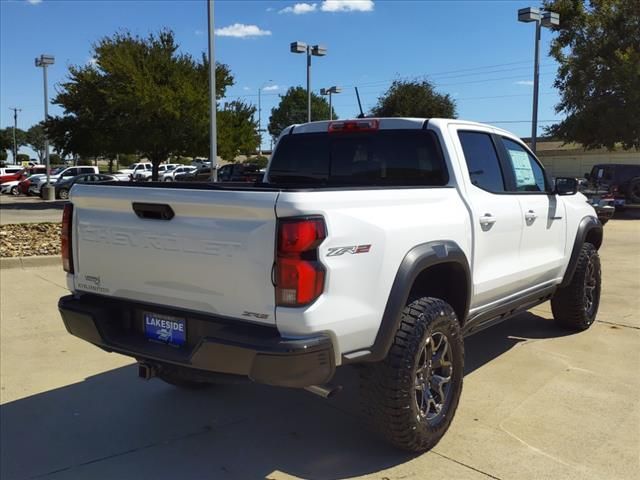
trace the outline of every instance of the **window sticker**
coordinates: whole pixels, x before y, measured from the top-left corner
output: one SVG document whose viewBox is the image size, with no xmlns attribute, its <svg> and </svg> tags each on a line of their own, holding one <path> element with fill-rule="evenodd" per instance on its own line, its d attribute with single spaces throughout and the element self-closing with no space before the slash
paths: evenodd
<svg viewBox="0 0 640 480">
<path fill-rule="evenodd" d="M 517 187 L 535 185 L 536 183 L 532 166 L 526 152 L 514 150 L 508 150 L 511 158 L 516 180 Z"/>
</svg>

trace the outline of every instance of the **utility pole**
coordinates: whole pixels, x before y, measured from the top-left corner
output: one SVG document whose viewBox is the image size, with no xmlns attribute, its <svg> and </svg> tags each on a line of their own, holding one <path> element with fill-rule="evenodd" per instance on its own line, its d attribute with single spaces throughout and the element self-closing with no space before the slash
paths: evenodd
<svg viewBox="0 0 640 480">
<path fill-rule="evenodd" d="M 16 137 L 17 123 L 18 112 L 23 110 L 20 109 L 15 107 L 11 107 L 10 110 L 13 110 L 14 114 L 13 138 L 13 158 L 14 164 L 17 164 L 17 141 Z"/>
<path fill-rule="evenodd" d="M 214 51 L 214 0 L 207 0 L 208 36 L 209 70 L 209 86 L 210 90 L 209 94 L 210 126 L 210 153 L 209 155 L 211 167 L 211 182 L 217 182 L 217 142 L 216 113 L 217 109 L 216 98 L 215 58 Z"/>
</svg>

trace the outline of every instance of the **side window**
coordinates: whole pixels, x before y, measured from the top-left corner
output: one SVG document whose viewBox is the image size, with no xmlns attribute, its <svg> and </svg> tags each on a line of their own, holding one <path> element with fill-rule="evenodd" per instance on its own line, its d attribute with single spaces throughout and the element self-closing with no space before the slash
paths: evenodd
<svg viewBox="0 0 640 480">
<path fill-rule="evenodd" d="M 218 173 L 221 180 L 227 180 L 231 175 L 231 170 L 232 166 L 230 165 L 225 165 L 219 169 Z"/>
<path fill-rule="evenodd" d="M 508 154 L 509 160 L 513 170 L 516 186 L 516 191 L 523 192 L 545 192 L 545 178 L 543 170 L 534 157 L 529 154 L 524 147 L 510 139 L 502 137 L 502 140 Z"/>
<path fill-rule="evenodd" d="M 89 174 L 94 173 L 94 169 L 91 167 L 83 167 L 85 168 L 81 168 L 79 173 L 85 173 Z"/>
<path fill-rule="evenodd" d="M 502 172 L 498 156 L 491 137 L 489 134 L 480 132 L 460 131 L 458 134 L 463 150 L 472 184 L 484 190 L 495 193 L 505 191 L 505 186 Z"/>
<path fill-rule="evenodd" d="M 79 173 L 74 169 L 68 169 L 62 173 L 62 177 L 70 177 L 75 176 Z"/>
</svg>

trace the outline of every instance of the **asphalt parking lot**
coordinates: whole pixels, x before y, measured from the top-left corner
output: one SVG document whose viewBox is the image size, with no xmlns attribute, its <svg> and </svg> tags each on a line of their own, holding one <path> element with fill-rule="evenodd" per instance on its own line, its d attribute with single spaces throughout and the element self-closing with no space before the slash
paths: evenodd
<svg viewBox="0 0 640 480">
<path fill-rule="evenodd" d="M 60 222 L 65 201 L 58 200 L 45 202 L 38 197 L 19 196 L 15 197 L 10 195 L 0 195 L 0 225 L 10 224 L 25 223 Z"/>
<path fill-rule="evenodd" d="M 157 380 L 146 382 L 136 378 L 136 369 L 129 359 L 102 351 L 67 334 L 56 310 L 57 299 L 66 292 L 63 272 L 57 267 L 2 269 L 0 341 L 0 476 L 3 480 L 34 478 L 61 479 L 153 478 L 218 479 L 288 478 L 337 479 L 356 477 L 375 479 L 546 479 L 639 479 L 640 459 L 640 220 L 612 220 L 605 228 L 605 240 L 601 252 L 603 268 L 603 294 L 598 321 L 587 332 L 572 334 L 554 327 L 548 303 L 466 340 L 466 373 L 462 399 L 455 419 L 445 438 L 429 453 L 415 457 L 392 449 L 360 426 L 356 373 L 350 369 L 338 373 L 345 390 L 333 400 L 324 400 L 305 392 L 249 384 L 218 386 L 202 391 L 182 391 Z"/>
</svg>

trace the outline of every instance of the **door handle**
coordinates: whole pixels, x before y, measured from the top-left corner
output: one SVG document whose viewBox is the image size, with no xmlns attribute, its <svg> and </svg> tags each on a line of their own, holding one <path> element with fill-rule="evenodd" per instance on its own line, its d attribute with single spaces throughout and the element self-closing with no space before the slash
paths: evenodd
<svg viewBox="0 0 640 480">
<path fill-rule="evenodd" d="M 132 207 L 137 216 L 142 219 L 165 220 L 171 220 L 175 215 L 170 205 L 164 204 L 145 203 L 133 202 Z"/>
<path fill-rule="evenodd" d="M 495 217 L 489 213 L 485 213 L 484 216 L 480 217 L 479 221 L 481 225 L 485 226 L 489 225 L 493 225 L 496 221 Z"/>
<path fill-rule="evenodd" d="M 533 210 L 529 210 L 526 214 L 525 212 L 525 218 L 526 220 L 531 222 L 535 220 L 537 217 L 537 216 Z"/>
</svg>

